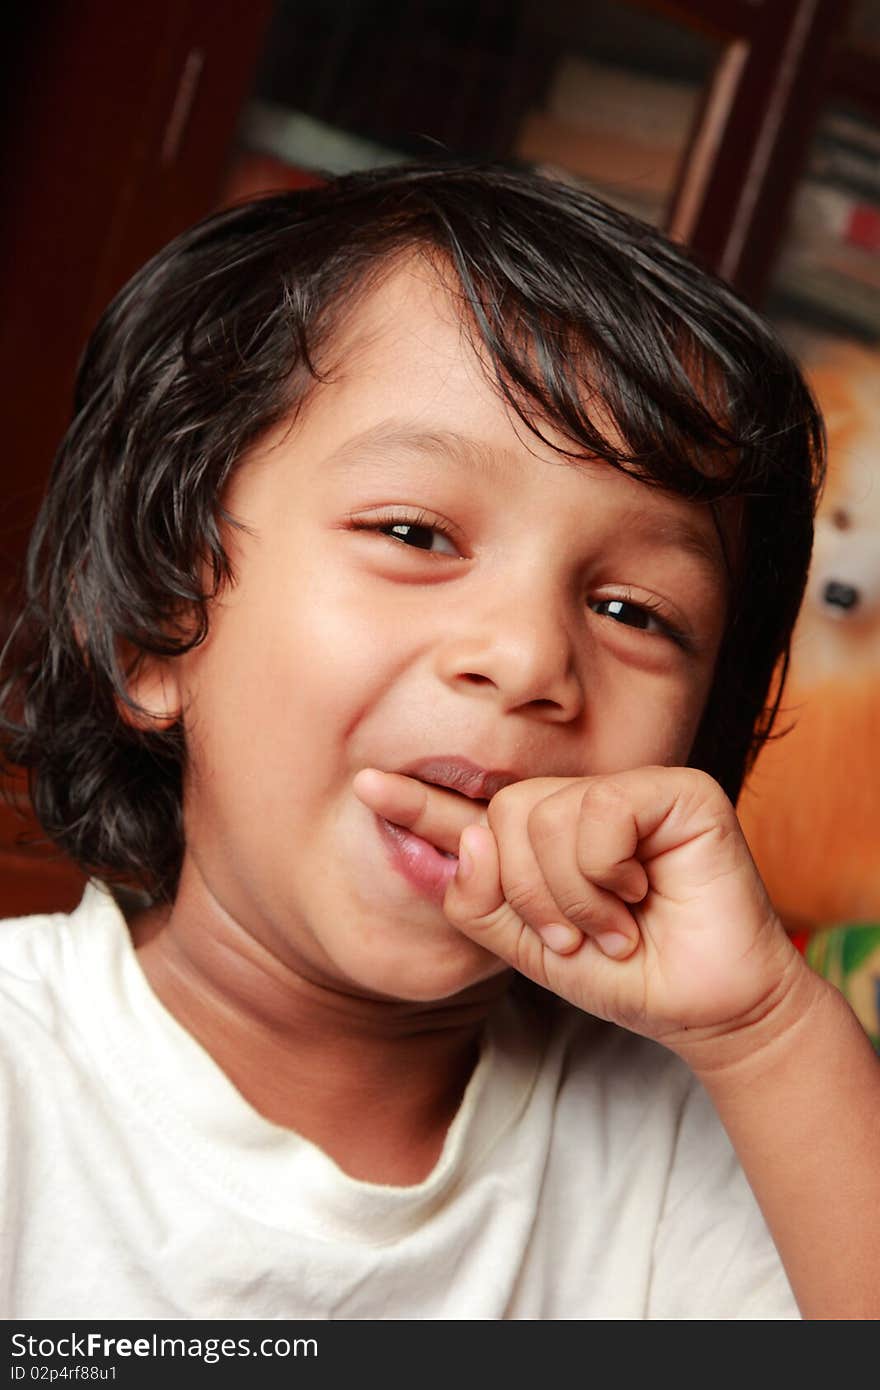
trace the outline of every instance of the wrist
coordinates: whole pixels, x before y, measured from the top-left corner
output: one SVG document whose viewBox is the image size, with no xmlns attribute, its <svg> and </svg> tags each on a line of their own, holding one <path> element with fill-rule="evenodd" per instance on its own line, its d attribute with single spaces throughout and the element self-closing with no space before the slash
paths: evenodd
<svg viewBox="0 0 880 1390">
<path fill-rule="evenodd" d="M 817 1012 L 847 1007 L 839 992 L 810 968 L 793 945 L 787 942 L 789 949 L 773 984 L 748 1012 L 722 1028 L 689 1030 L 669 1044 L 708 1089 L 724 1083 L 728 1077 L 738 1082 L 759 1075 L 798 1052 Z"/>
</svg>

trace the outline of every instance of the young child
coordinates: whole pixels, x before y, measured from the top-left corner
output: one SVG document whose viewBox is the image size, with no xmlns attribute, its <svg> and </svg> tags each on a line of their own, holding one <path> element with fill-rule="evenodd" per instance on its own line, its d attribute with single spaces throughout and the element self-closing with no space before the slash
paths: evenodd
<svg viewBox="0 0 880 1390">
<path fill-rule="evenodd" d="M 374 172 L 220 213 L 176 240 L 124 288 L 94 333 L 28 560 L 28 602 L 7 658 L 7 758 L 29 767 L 35 808 L 47 832 L 94 876 L 79 909 L 2 925 L 5 1318 L 689 1319 L 866 1318 L 878 1315 L 880 1068 L 848 1005 L 804 964 L 781 928 L 748 856 L 731 803 L 772 719 L 771 678 L 785 652 L 804 584 L 821 463 L 821 424 L 797 370 L 757 317 L 653 230 L 572 189 L 504 169 L 420 168 Z"/>
</svg>

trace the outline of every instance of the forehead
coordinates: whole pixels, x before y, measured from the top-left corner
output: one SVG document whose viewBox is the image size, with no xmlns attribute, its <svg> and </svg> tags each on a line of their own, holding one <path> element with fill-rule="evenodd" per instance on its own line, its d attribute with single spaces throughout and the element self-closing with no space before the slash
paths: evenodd
<svg viewBox="0 0 880 1390">
<path fill-rule="evenodd" d="M 499 496 L 521 484 L 550 479 L 554 496 L 573 498 L 570 485 L 579 475 L 603 486 L 618 504 L 622 522 L 631 522 L 667 545 L 689 550 L 728 580 L 717 526 L 710 510 L 632 478 L 601 460 L 570 457 L 571 445 L 551 426 L 541 424 L 542 439 L 527 427 L 500 390 L 493 365 L 474 328 L 462 292 L 452 272 L 414 255 L 388 267 L 346 314 L 319 363 L 320 376 L 293 423 L 285 422 L 266 443 L 280 445 L 287 458 L 300 457 L 311 483 L 380 474 L 391 489 L 396 480 L 441 471 L 497 489 Z M 613 427 L 603 418 L 602 429 L 613 436 Z M 601 404 L 591 398 L 590 411 L 601 411 Z"/>
<path fill-rule="evenodd" d="M 473 329 L 470 313 L 452 269 L 413 252 L 382 267 L 378 279 L 358 295 L 342 319 L 320 365 L 325 384 L 336 389 L 337 401 L 342 394 L 368 402 L 372 392 L 380 392 L 387 406 L 387 393 L 392 386 L 397 399 L 415 409 L 433 393 L 439 406 L 454 392 L 460 393 L 465 406 L 472 394 L 486 395 L 493 369 Z"/>
</svg>

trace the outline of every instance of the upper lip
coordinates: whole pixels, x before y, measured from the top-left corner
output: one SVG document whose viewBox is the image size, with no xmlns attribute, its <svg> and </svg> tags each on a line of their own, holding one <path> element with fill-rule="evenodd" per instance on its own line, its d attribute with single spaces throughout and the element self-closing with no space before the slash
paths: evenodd
<svg viewBox="0 0 880 1390">
<path fill-rule="evenodd" d="M 445 755 L 425 758 L 413 762 L 397 770 L 400 774 L 417 778 L 422 781 L 451 789 L 471 799 L 488 801 L 504 787 L 521 779 L 520 774 L 508 770 L 486 769 L 466 758 Z"/>
</svg>

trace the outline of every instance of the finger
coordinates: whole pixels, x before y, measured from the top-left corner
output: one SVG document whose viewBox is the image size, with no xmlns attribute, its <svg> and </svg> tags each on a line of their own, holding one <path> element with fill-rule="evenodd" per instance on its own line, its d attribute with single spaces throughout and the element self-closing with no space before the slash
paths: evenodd
<svg viewBox="0 0 880 1390">
<path fill-rule="evenodd" d="M 451 925 L 526 977 L 579 1007 L 600 1017 L 611 1017 L 606 1008 L 609 991 L 614 989 L 621 967 L 619 962 L 606 959 L 593 941 L 580 934 L 580 949 L 565 955 L 550 949 L 537 933 L 521 921 L 504 897 L 501 882 L 500 858 L 493 834 L 488 827 L 478 826 L 466 829 L 461 840 L 458 873 L 447 889 L 442 908 Z"/>
<path fill-rule="evenodd" d="M 352 788 L 360 800 L 378 815 L 415 833 L 446 853 L 457 854 L 462 831 L 469 825 L 485 823 L 486 816 L 484 803 L 472 800 L 460 794 L 422 782 L 416 778 L 369 768 L 360 770 L 353 779 Z"/>
<path fill-rule="evenodd" d="M 583 932 L 575 922 L 569 920 L 550 890 L 528 834 L 528 810 L 538 789 L 535 782 L 523 783 L 507 788 L 489 803 L 488 819 L 498 851 L 501 884 L 505 900 L 519 919 L 539 935 L 544 943 L 559 954 L 568 954 L 577 950 L 583 942 Z"/>
<path fill-rule="evenodd" d="M 500 857 L 496 840 L 487 826 L 476 826 L 467 829 L 462 835 L 459 850 L 459 866 L 456 876 L 448 886 L 443 906 L 444 912 L 451 924 L 473 940 L 505 961 L 518 971 L 546 988 L 556 988 L 549 977 L 547 962 L 555 960 L 562 964 L 559 954 L 547 946 L 536 932 L 524 923 L 505 898 L 501 877 Z M 583 942 L 583 934 L 577 933 L 578 944 Z"/>
<path fill-rule="evenodd" d="M 606 955 L 618 960 L 631 955 L 640 943 L 639 929 L 626 904 L 614 889 L 616 882 L 615 874 L 608 874 L 604 881 L 597 883 L 582 869 L 578 854 L 579 815 L 583 784 L 569 786 L 539 801 L 531 808 L 527 820 L 528 833 L 538 870 L 559 915 L 595 942 Z"/>
<path fill-rule="evenodd" d="M 625 771 L 589 779 L 585 786 L 583 841 L 579 843 L 579 863 L 601 881 L 606 873 L 610 882 L 625 863 L 628 845 L 634 842 L 652 894 L 677 896 L 685 880 L 690 894 L 742 868 L 748 853 L 731 804 L 715 780 L 697 769 L 659 766 Z"/>
<path fill-rule="evenodd" d="M 626 903 L 634 904 L 642 901 L 648 892 L 649 884 L 647 873 L 637 856 L 640 840 L 640 829 L 630 795 L 618 782 L 598 779 L 586 783 L 581 792 L 577 826 L 576 857 L 578 868 L 590 881 L 614 894 Z"/>
</svg>

